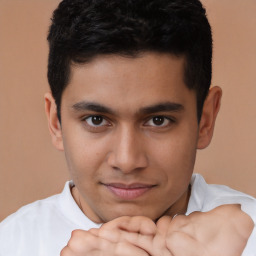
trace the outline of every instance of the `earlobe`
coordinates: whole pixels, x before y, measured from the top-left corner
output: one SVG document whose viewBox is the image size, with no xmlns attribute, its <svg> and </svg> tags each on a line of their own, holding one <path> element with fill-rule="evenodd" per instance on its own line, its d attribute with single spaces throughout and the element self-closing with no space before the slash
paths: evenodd
<svg viewBox="0 0 256 256">
<path fill-rule="evenodd" d="M 47 116 L 48 122 L 48 126 L 52 140 L 53 145 L 59 150 L 63 151 L 64 150 L 63 143 L 62 132 L 61 127 L 57 114 L 57 109 L 55 101 L 51 93 L 46 93 L 44 99 L 45 97 L 45 111 Z"/>
<path fill-rule="evenodd" d="M 202 114 L 199 126 L 199 131 L 197 147 L 199 149 L 203 149 L 207 147 L 210 143 L 212 138 L 216 119 L 220 108 L 221 99 L 222 95 L 222 91 L 220 87 L 214 86 L 216 87 L 211 88 L 206 99 L 203 107 Z"/>
</svg>

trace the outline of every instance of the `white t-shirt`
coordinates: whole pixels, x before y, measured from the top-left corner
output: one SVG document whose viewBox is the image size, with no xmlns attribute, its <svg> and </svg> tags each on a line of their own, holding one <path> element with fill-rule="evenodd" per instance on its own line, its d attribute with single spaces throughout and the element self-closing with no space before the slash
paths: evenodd
<svg viewBox="0 0 256 256">
<path fill-rule="evenodd" d="M 71 232 L 76 229 L 82 229 L 87 230 L 91 228 L 99 227 L 100 225 L 94 223 L 85 216 L 74 200 L 71 194 L 70 189 L 72 182 L 67 182 L 62 193 L 57 195 L 52 196 L 46 199 L 37 201 L 23 207 L 0 223 L 0 256 L 58 256 L 62 248 L 66 245 L 70 238 Z M 213 209 L 218 206 L 225 204 L 241 204 L 242 210 L 250 215 L 256 225 L 256 200 L 252 197 L 231 189 L 225 186 L 217 185 L 208 185 L 200 175 L 194 174 L 191 181 L 192 189 L 187 211 L 187 215 L 195 211 L 200 211 L 204 212 Z M 256 256 L 256 228 L 255 227 L 242 256 Z"/>
</svg>

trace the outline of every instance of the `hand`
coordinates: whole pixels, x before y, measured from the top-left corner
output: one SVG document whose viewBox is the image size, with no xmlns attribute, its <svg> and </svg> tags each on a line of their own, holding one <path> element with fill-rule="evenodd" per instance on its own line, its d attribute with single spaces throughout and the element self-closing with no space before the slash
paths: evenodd
<svg viewBox="0 0 256 256">
<path fill-rule="evenodd" d="M 102 225 L 101 229 L 92 229 L 89 231 L 74 231 L 68 244 L 63 250 L 61 256 L 80 255 L 88 255 L 115 256 L 120 255 L 124 256 L 128 255 L 173 256 L 240 256 L 245 246 L 254 225 L 249 216 L 241 211 L 239 205 L 227 205 L 218 207 L 212 211 L 204 213 L 200 212 L 195 212 L 187 216 L 178 216 L 173 219 L 167 216 L 160 218 L 156 225 L 149 219 L 145 217 L 121 217 Z"/>
<path fill-rule="evenodd" d="M 125 241 L 144 249 L 149 255 L 156 256 L 162 255 L 169 256 L 195 256 L 217 256 L 240 256 L 252 231 L 254 224 L 248 215 L 241 211 L 239 205 L 223 205 L 209 212 L 204 213 L 200 212 L 195 212 L 187 216 L 178 216 L 173 219 L 167 216 L 162 216 L 155 227 L 152 221 L 144 217 L 122 217 L 103 225 L 100 229 L 98 235 L 114 242 L 121 241 Z"/>
<path fill-rule="evenodd" d="M 195 212 L 187 216 L 178 216 L 171 221 L 169 221 L 169 225 L 166 237 L 166 241 L 167 247 L 175 256 L 182 255 L 196 256 L 201 255 L 222 256 L 241 256 L 254 226 L 252 219 L 240 209 L 240 205 L 224 205 L 205 213 L 199 212 Z M 168 224 L 166 220 L 160 226 L 164 229 Z"/>
<path fill-rule="evenodd" d="M 154 256 L 161 256 L 159 255 L 168 256 L 173 256 L 168 249 L 165 242 L 167 230 L 166 229 L 158 229 L 157 225 L 150 219 L 146 217 L 140 216 L 130 217 L 124 216 L 126 217 L 120 217 L 103 225 L 100 229 L 90 230 L 102 238 L 107 239 L 113 243 L 117 243 L 121 241 L 132 244 L 136 246 L 145 250 L 149 255 Z M 166 218 L 171 219 L 171 218 L 166 216 Z"/>
<path fill-rule="evenodd" d="M 88 231 L 80 230 L 74 230 L 68 243 L 61 251 L 60 256 L 129 256 L 133 255 L 140 256 L 150 256 L 144 250 L 130 243 L 123 241 L 112 242 L 107 239 L 102 238 L 98 236 L 99 229 L 93 229 Z"/>
</svg>

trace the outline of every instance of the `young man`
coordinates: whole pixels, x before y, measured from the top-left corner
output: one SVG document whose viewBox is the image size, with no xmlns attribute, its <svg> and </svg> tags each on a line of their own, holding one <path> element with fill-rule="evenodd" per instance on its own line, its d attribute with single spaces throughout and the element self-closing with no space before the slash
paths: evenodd
<svg viewBox="0 0 256 256">
<path fill-rule="evenodd" d="M 212 47 L 211 29 L 199 0 L 86 0 L 63 0 L 55 11 L 48 38 L 50 47 L 48 76 L 51 92 L 45 95 L 45 107 L 54 146 L 65 153 L 72 181 L 67 182 L 62 193 L 24 207 L 1 223 L 0 230 L 0 255 L 109 255 L 113 256 L 130 255 L 174 256 L 199 255 L 251 256 L 256 255 L 256 202 L 254 198 L 222 186 L 206 184 L 200 175 L 192 175 L 197 150 L 208 146 L 212 138 L 215 120 L 220 106 L 221 89 L 217 87 L 210 88 Z"/>
</svg>

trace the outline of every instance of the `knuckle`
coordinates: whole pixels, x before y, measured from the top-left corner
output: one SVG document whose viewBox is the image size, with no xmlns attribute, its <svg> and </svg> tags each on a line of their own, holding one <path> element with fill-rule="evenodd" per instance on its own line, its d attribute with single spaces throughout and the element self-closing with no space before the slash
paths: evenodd
<svg viewBox="0 0 256 256">
<path fill-rule="evenodd" d="M 78 230 L 73 230 L 71 233 L 71 238 L 76 238 L 81 236 L 81 233 L 85 232 L 84 231 L 77 229 Z"/>
<path fill-rule="evenodd" d="M 66 246 L 61 250 L 60 255 L 61 256 L 68 256 L 73 255 L 73 251 L 67 246 Z"/>
<path fill-rule="evenodd" d="M 61 256 L 67 256 L 68 255 L 67 252 L 68 248 L 66 247 L 65 247 L 61 250 L 60 255 Z"/>
<path fill-rule="evenodd" d="M 92 246 L 94 242 L 95 239 L 93 235 L 92 235 L 87 231 L 79 230 L 76 230 L 72 231 L 70 240 L 68 242 L 67 247 L 75 251 L 82 251 L 85 245 L 89 245 Z"/>
<path fill-rule="evenodd" d="M 156 227 L 155 223 L 151 219 L 143 217 L 144 218 L 140 220 L 141 229 L 149 232 L 150 233 L 154 233 L 156 231 Z"/>
</svg>

